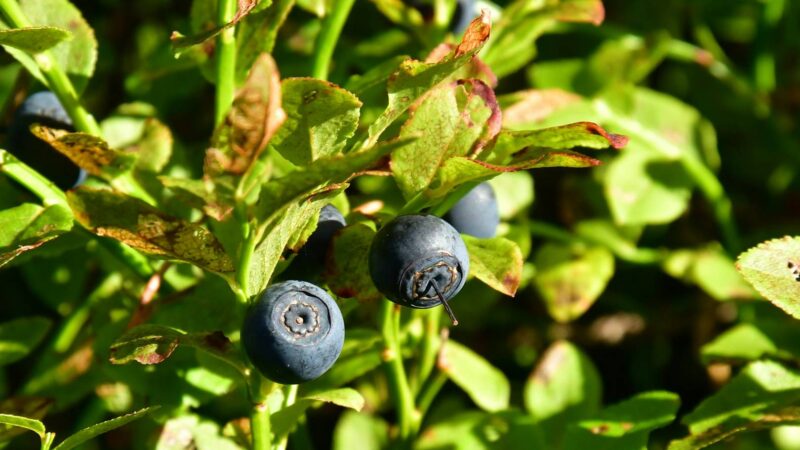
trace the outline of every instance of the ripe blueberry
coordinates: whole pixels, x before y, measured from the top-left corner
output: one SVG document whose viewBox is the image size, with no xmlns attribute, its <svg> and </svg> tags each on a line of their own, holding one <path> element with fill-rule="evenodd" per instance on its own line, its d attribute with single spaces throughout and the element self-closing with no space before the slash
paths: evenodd
<svg viewBox="0 0 800 450">
<path fill-rule="evenodd" d="M 431 215 L 414 214 L 399 216 L 380 229 L 371 243 L 369 259 L 369 265 L 371 277 L 378 290 L 395 303 L 414 308 L 428 308 L 443 304 L 456 325 L 457 323 L 447 302 L 461 290 L 467 278 L 469 267 L 469 257 L 465 244 L 457 231 L 441 218 Z"/>
<path fill-rule="evenodd" d="M 49 127 L 74 130 L 72 121 L 54 93 L 47 91 L 41 91 L 28 96 L 17 110 L 10 128 L 8 138 L 8 147 L 18 158 L 38 171 L 62 189 L 69 188 L 81 183 L 86 178 L 86 173 L 65 156 L 55 150 L 48 144 L 34 136 L 30 131 L 29 127 L 34 123 L 39 123 Z"/>
<path fill-rule="evenodd" d="M 488 182 L 484 182 L 474 188 L 457 202 L 445 215 L 444 219 L 452 225 L 459 232 L 481 238 L 490 238 L 495 236 L 497 227 L 499 223 L 499 212 L 494 190 Z"/>
<path fill-rule="evenodd" d="M 344 343 L 344 321 L 336 303 L 323 289 L 304 281 L 285 281 L 271 286 L 261 295 L 246 315 L 241 335 L 243 346 L 251 362 L 267 378 L 283 384 L 297 384 L 315 379 L 325 373 L 337 359 Z"/>
<path fill-rule="evenodd" d="M 300 250 L 283 276 L 290 278 L 310 279 L 317 277 L 324 267 L 325 258 L 335 233 L 348 224 L 339 210 L 334 205 L 326 205 L 320 211 L 317 227 Z"/>
</svg>

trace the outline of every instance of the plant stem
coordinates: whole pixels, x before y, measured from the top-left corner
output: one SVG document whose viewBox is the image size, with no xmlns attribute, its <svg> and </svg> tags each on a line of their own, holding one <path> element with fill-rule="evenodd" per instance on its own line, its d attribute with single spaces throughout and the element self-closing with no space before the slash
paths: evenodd
<svg viewBox="0 0 800 450">
<path fill-rule="evenodd" d="M 418 409 L 423 416 L 432 403 L 433 400 L 444 385 L 448 379 L 447 375 L 440 370 L 437 370 L 427 381 L 420 391 L 419 395 L 417 397 L 417 401 Z"/>
<path fill-rule="evenodd" d="M 57 204 L 68 207 L 66 196 L 58 187 L 45 177 L 6 151 L 0 149 L 0 172 L 4 173 L 41 199 L 45 205 L 53 205 Z"/>
<path fill-rule="evenodd" d="M 730 255 L 736 256 L 741 249 L 741 240 L 732 213 L 732 203 L 726 194 L 722 185 L 716 176 L 704 163 L 694 156 L 685 156 L 680 159 L 683 166 L 691 176 L 710 205 L 716 221 L 721 230 L 724 247 Z"/>
<path fill-rule="evenodd" d="M 312 77 L 324 80 L 328 78 L 330 64 L 337 41 L 355 0 L 338 0 L 333 3 L 332 9 L 324 20 L 315 45 L 315 51 L 311 73 Z"/>
<path fill-rule="evenodd" d="M 433 371 L 440 346 L 440 324 L 442 308 L 432 308 L 424 311 L 426 315 L 424 321 L 424 333 L 418 373 L 417 379 L 419 384 L 419 389 L 422 390 L 422 385 L 428 378 Z"/>
<path fill-rule="evenodd" d="M 415 407 L 414 400 L 408 381 L 402 359 L 401 346 L 399 340 L 399 325 L 400 313 L 393 303 L 384 299 L 380 307 L 380 328 L 384 342 L 383 360 L 391 396 L 396 408 L 400 433 L 400 442 L 402 446 L 408 446 L 418 430 L 420 422 L 420 416 Z"/>
<path fill-rule="evenodd" d="M 250 393 L 252 401 L 251 418 L 252 450 L 272 450 L 272 435 L 269 406 L 267 399 L 270 392 L 275 384 L 265 378 L 257 371 L 252 371 L 250 378 Z"/>
<path fill-rule="evenodd" d="M 285 396 L 281 408 L 284 409 L 294 404 L 296 400 L 297 395 L 299 386 L 296 384 L 285 386 Z M 280 440 L 276 446 L 275 450 L 285 450 L 287 446 L 288 442 L 288 434 Z"/>
<path fill-rule="evenodd" d="M 241 245 L 239 257 L 239 263 L 237 269 L 237 281 L 244 297 L 246 303 L 249 297 L 249 278 L 252 259 L 256 244 L 256 227 L 248 222 L 242 222 L 242 229 L 243 239 Z"/>
<path fill-rule="evenodd" d="M 215 124 L 219 125 L 223 122 L 233 102 L 235 90 L 236 49 L 235 26 L 231 26 L 222 31 L 218 37 L 216 49 L 216 93 L 215 116 Z M 232 21 L 237 11 L 237 2 L 233 0 L 219 0 L 218 5 L 217 17 L 219 25 L 223 25 Z"/>
</svg>

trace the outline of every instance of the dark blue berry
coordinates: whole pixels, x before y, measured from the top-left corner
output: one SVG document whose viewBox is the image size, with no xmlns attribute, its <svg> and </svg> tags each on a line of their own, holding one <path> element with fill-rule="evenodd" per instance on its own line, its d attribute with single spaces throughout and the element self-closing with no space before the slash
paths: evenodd
<svg viewBox="0 0 800 450">
<path fill-rule="evenodd" d="M 466 281 L 469 269 L 469 257 L 465 244 L 457 231 L 441 218 L 431 215 L 416 214 L 399 216 L 380 229 L 371 243 L 369 259 L 370 274 L 374 283 L 380 292 L 396 303 L 414 308 L 430 308 L 445 303 L 459 292 Z"/>
<path fill-rule="evenodd" d="M 478 185 L 463 197 L 445 214 L 444 219 L 460 232 L 466 234 L 481 238 L 490 238 L 495 236 L 497 227 L 500 221 L 497 202 L 493 188 L 487 181 Z"/>
<path fill-rule="evenodd" d="M 70 188 L 83 181 L 86 174 L 70 160 L 43 141 L 32 135 L 29 128 L 31 124 L 38 123 L 50 127 L 74 131 L 72 121 L 54 93 L 46 90 L 29 95 L 16 112 L 9 131 L 8 140 L 8 149 L 21 160 L 38 171 L 62 189 Z"/>
<path fill-rule="evenodd" d="M 326 205 L 321 209 L 316 229 L 311 235 L 295 257 L 290 266 L 283 275 L 287 279 L 297 278 L 302 279 L 312 279 L 317 278 L 324 268 L 326 256 L 333 238 L 336 232 L 347 225 L 345 218 L 334 205 Z"/>
<path fill-rule="evenodd" d="M 283 384 L 298 384 L 318 378 L 332 366 L 340 354 L 344 340 L 344 322 L 337 304 L 325 291 L 313 284 L 303 281 L 286 281 L 269 286 L 247 313 L 242 330 L 241 337 L 244 348 L 252 364 L 267 378 Z"/>
</svg>

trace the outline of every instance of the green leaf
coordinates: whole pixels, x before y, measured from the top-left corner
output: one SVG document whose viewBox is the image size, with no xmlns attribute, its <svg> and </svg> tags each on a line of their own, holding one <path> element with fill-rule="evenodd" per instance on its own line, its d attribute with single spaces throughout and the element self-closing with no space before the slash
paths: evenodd
<svg viewBox="0 0 800 450">
<path fill-rule="evenodd" d="M 108 190 L 80 187 L 67 193 L 68 201 L 78 221 L 84 226 L 96 234 L 113 238 L 147 253 L 186 261 L 213 272 L 224 273 L 234 271 L 233 263 L 213 234 L 203 227 L 167 215 L 138 199 Z"/>
<path fill-rule="evenodd" d="M 411 198 L 429 185 L 444 161 L 455 156 L 464 156 L 478 152 L 483 145 L 497 134 L 500 124 L 499 110 L 491 88 L 473 79 L 471 83 L 441 85 L 428 92 L 414 109 L 400 131 L 400 137 L 420 136 L 414 143 L 393 152 L 391 168 L 395 179 L 406 198 Z"/>
<path fill-rule="evenodd" d="M 13 426 L 27 429 L 32 431 L 39 435 L 43 439 L 46 431 L 44 426 L 41 421 L 24 417 L 8 414 L 0 414 L 0 423 Z"/>
<path fill-rule="evenodd" d="M 171 157 L 173 148 L 173 138 L 172 133 L 168 127 L 157 119 L 151 118 L 144 121 L 142 133 L 137 141 L 128 147 L 127 150 L 136 152 L 137 157 L 136 168 L 145 171 L 155 173 L 160 173 L 168 163 Z"/>
<path fill-rule="evenodd" d="M 204 169 L 206 176 L 215 177 L 224 174 L 241 175 L 248 171 L 287 117 L 281 107 L 281 98 L 280 77 L 274 61 L 269 54 L 262 54 L 255 62 L 244 84 L 237 92 L 232 106 L 225 119 L 215 130 L 211 145 L 206 154 Z"/>
<path fill-rule="evenodd" d="M 339 406 L 359 411 L 364 407 L 364 399 L 359 392 L 351 388 L 341 388 L 328 391 L 305 394 L 302 399 L 305 399 L 319 401 L 327 403 L 331 403 Z"/>
<path fill-rule="evenodd" d="M 800 318 L 800 238 L 788 236 L 764 242 L 740 255 L 737 260 L 736 267 L 746 281 L 752 285 L 760 294 L 787 313 L 796 318 Z"/>
<path fill-rule="evenodd" d="M 289 203 L 305 198 L 324 184 L 335 184 L 345 182 L 358 172 L 372 168 L 380 159 L 396 149 L 409 144 L 413 139 L 401 139 L 379 144 L 371 148 L 356 152 L 319 159 L 302 170 L 289 173 L 285 176 L 271 180 L 262 186 L 255 216 L 268 224 L 274 220 Z"/>
<path fill-rule="evenodd" d="M 689 427 L 690 435 L 684 438 L 670 443 L 669 450 L 692 450 L 706 447 L 741 432 L 750 431 L 790 424 L 800 424 L 800 409 L 796 406 L 800 398 L 800 374 L 775 362 L 767 361 L 757 361 L 748 365 L 726 385 L 716 393 L 702 402 L 697 408 L 683 418 L 682 422 Z"/>
<path fill-rule="evenodd" d="M 128 331 L 111 345 L 109 361 L 113 364 L 125 364 L 135 361 L 144 365 L 159 364 L 171 356 L 178 346 L 187 346 L 201 350 L 230 365 L 241 372 L 245 372 L 245 366 L 237 352 L 228 339 L 223 333 L 218 331 L 210 332 L 190 333 L 167 326 L 146 324 L 137 326 Z"/>
<path fill-rule="evenodd" d="M 288 118 L 273 139 L 272 144 L 280 154 L 293 163 L 299 165 L 306 165 L 322 157 L 334 156 L 342 152 L 348 139 L 352 137 L 358 125 L 360 110 L 362 103 L 354 94 L 329 82 L 310 78 L 290 78 L 282 81 L 283 108 Z"/>
<path fill-rule="evenodd" d="M 525 66 L 536 54 L 535 42 L 540 36 L 554 27 L 559 21 L 570 22 L 587 22 L 599 25 L 604 19 L 604 9 L 601 0 L 561 0 L 543 3 L 535 3 L 524 0 L 517 0 L 506 7 L 496 25 L 494 34 L 482 56 L 498 77 L 503 77 Z"/>
<path fill-rule="evenodd" d="M 45 433 L 45 428 L 40 421 L 48 412 L 53 404 L 53 400 L 49 398 L 24 396 L 6 398 L 0 403 L 0 411 L 3 416 L 15 421 L 14 417 L 22 419 L 25 424 L 37 428 L 34 430 L 28 426 L 22 427 L 12 423 L 0 421 L 4 425 L 0 425 L 0 442 L 6 442 L 19 435 L 25 433 L 25 430 L 32 430 L 41 436 Z"/>
<path fill-rule="evenodd" d="M 20 360 L 29 354 L 45 337 L 52 323 L 49 319 L 42 317 L 26 317 L 5 322 L 0 325 L 0 366 L 4 366 Z"/>
<path fill-rule="evenodd" d="M 51 48 L 65 40 L 69 39 L 72 35 L 67 31 L 58 27 L 37 26 L 31 27 L 0 30 L 0 45 L 18 49 L 30 54 L 36 54 Z"/>
<path fill-rule="evenodd" d="M 547 442 L 556 447 L 562 440 L 568 424 L 592 416 L 599 410 L 602 392 L 601 382 L 598 372 L 590 360 L 574 345 L 566 341 L 558 341 L 550 346 L 541 358 L 536 368 L 529 377 L 524 390 L 524 400 L 525 408 L 540 425 L 547 437 Z"/>
<path fill-rule="evenodd" d="M 195 415 L 182 415 L 168 419 L 160 432 L 158 440 L 155 446 L 155 450 L 185 450 L 200 449 L 229 450 L 243 450 L 243 448 L 236 444 L 230 439 L 221 435 L 220 427 L 214 421 Z"/>
<path fill-rule="evenodd" d="M 522 252 L 516 243 L 505 238 L 499 237 L 482 239 L 467 235 L 462 235 L 470 257 L 470 274 L 474 276 L 492 288 L 506 295 L 514 297 L 520 282 L 522 274 L 523 261 Z"/>
<path fill-rule="evenodd" d="M 468 411 L 460 412 L 444 421 L 434 424 L 422 432 L 414 447 L 415 450 L 439 450 L 443 449 L 458 450 L 522 449 L 539 450 L 551 449 L 544 444 L 541 432 L 530 417 L 518 411 L 511 410 L 495 413 L 488 413 L 476 411 Z"/>
<path fill-rule="evenodd" d="M 132 413 L 117 417 L 83 429 L 74 434 L 63 441 L 52 450 L 70 450 L 98 436 L 123 426 L 133 421 L 141 418 L 147 414 L 158 409 L 158 406 L 141 409 Z"/>
<path fill-rule="evenodd" d="M 71 211 L 63 205 L 56 204 L 45 207 L 28 203 L 20 205 L 0 212 L 0 268 L 21 254 L 34 249 L 70 230 L 73 225 L 73 217 Z"/>
<path fill-rule="evenodd" d="M 565 438 L 564 450 L 582 450 L 586 449 L 601 450 L 642 450 L 647 448 L 649 433 L 653 430 L 667 425 L 673 421 L 680 404 L 680 398 L 675 394 L 664 391 L 652 391 L 638 394 L 631 398 L 603 409 L 596 417 L 582 420 L 570 426 Z"/>
<path fill-rule="evenodd" d="M 288 207 L 284 206 L 280 208 L 280 216 L 266 229 L 263 240 L 256 248 L 252 257 L 252 262 L 250 271 L 247 295 L 252 296 L 261 292 L 266 288 L 283 253 L 296 231 L 301 228 L 309 221 L 318 216 L 320 209 L 329 203 L 331 196 L 335 195 L 345 187 L 341 186 L 334 190 L 290 204 Z"/>
<path fill-rule="evenodd" d="M 342 388 L 319 392 L 299 398 L 295 403 L 272 414 L 270 418 L 272 427 L 272 431 L 275 439 L 280 439 L 292 430 L 308 408 L 312 407 L 319 402 L 330 403 L 355 410 L 360 411 L 364 404 L 364 399 L 358 392 L 350 388 Z"/>
<path fill-rule="evenodd" d="M 333 436 L 333 450 L 351 450 L 354 442 L 358 442 L 358 446 L 360 450 L 381 450 L 388 442 L 388 426 L 384 420 L 369 414 L 352 411 L 345 411 L 341 416 L 334 429 Z"/>
<path fill-rule="evenodd" d="M 525 131 L 517 130 L 504 130 L 500 132 L 495 143 L 492 147 L 488 161 L 495 163 L 503 163 L 518 151 L 529 147 L 538 148 L 548 148 L 556 150 L 571 149 L 577 147 L 581 147 L 593 149 L 602 149 L 610 147 L 620 149 L 627 145 L 628 140 L 626 136 L 610 133 L 595 123 L 589 122 L 579 122 L 571 124 L 541 129 Z"/>
<path fill-rule="evenodd" d="M 705 365 L 715 361 L 731 362 L 742 361 L 751 361 L 766 358 L 791 359 L 795 356 L 792 353 L 779 348 L 773 338 L 753 324 L 745 323 L 737 325 L 721 334 L 701 348 L 701 357 Z"/>
<path fill-rule="evenodd" d="M 534 264 L 537 270 L 537 274 L 533 281 L 544 301 L 551 316 L 559 322 L 569 322 L 583 315 L 594 303 L 603 292 L 614 273 L 615 267 L 613 254 L 604 247 L 548 242 L 541 247 L 534 258 Z"/>
<path fill-rule="evenodd" d="M 713 244 L 699 249 L 672 251 L 662 263 L 665 272 L 674 277 L 689 283 L 695 284 L 713 298 L 720 301 L 753 299 L 758 297 L 757 293 L 746 283 L 741 274 L 737 272 L 733 261 L 718 244 Z"/>
<path fill-rule="evenodd" d="M 347 298 L 354 298 L 360 301 L 375 301 L 380 299 L 384 296 L 375 287 L 370 274 L 368 260 L 365 256 L 369 254 L 369 248 L 376 232 L 365 224 L 356 224 L 345 227 L 334 236 L 325 269 L 325 279 L 328 286 L 337 296 Z"/>
<path fill-rule="evenodd" d="M 388 105 L 386 109 L 369 127 L 366 146 L 372 146 L 377 142 L 381 134 L 419 98 L 426 92 L 448 78 L 456 70 L 469 62 L 483 46 L 489 36 L 490 30 L 489 18 L 483 13 L 480 18 L 472 22 L 465 32 L 461 42 L 453 52 L 442 60 L 435 63 L 429 63 L 411 59 L 404 61 L 395 73 L 391 75 L 387 84 L 388 98 Z"/>
<path fill-rule="evenodd" d="M 64 70 L 70 77 L 80 93 L 88 80 L 94 72 L 97 55 L 97 43 L 93 30 L 82 16 L 80 11 L 68 0 L 27 0 L 20 3 L 20 7 L 27 18 L 31 21 L 33 26 L 43 26 L 57 28 L 67 31 L 73 38 L 56 43 L 50 50 L 56 64 Z M 39 70 L 38 66 L 28 54 L 22 51 L 6 47 L 7 51 L 24 65 L 30 73 L 47 86 L 47 82 Z"/>
<path fill-rule="evenodd" d="M 489 182 L 494 190 L 498 205 L 498 209 L 500 217 L 507 220 L 513 218 L 519 214 L 527 213 L 534 200 L 534 180 L 530 173 L 523 171 L 503 173 L 492 179 Z"/>
<path fill-rule="evenodd" d="M 670 158 L 644 151 L 632 144 L 627 150 L 608 164 L 604 177 L 604 192 L 613 216 L 616 223 L 626 225 L 651 224 L 659 224 L 672 222 L 686 210 L 694 184 L 680 162 Z"/>
<path fill-rule="evenodd" d="M 237 24 L 236 39 L 237 50 L 236 63 L 236 73 L 237 85 L 242 82 L 259 56 L 264 53 L 272 53 L 274 48 L 277 34 L 295 3 L 295 0 L 274 0 L 268 8 L 261 10 L 261 5 L 270 3 L 262 0 L 261 4 Z"/>
<path fill-rule="evenodd" d="M 503 372 L 493 366 L 481 356 L 466 347 L 449 339 L 443 346 L 438 367 L 456 384 L 468 394 L 475 404 L 486 411 L 498 411 L 508 408 L 510 393 L 510 384 Z"/>
<path fill-rule="evenodd" d="M 235 14 L 231 21 L 192 36 L 185 36 L 174 30 L 170 38 L 176 57 L 179 57 L 185 48 L 201 44 L 210 39 L 216 36 L 224 30 L 234 26 L 242 19 L 246 16 L 258 5 L 261 0 L 237 0 L 238 7 Z"/>
</svg>

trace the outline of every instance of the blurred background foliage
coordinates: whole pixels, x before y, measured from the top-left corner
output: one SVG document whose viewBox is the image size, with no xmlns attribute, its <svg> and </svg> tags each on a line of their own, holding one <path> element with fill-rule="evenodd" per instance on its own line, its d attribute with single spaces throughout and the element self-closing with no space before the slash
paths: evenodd
<svg viewBox="0 0 800 450">
<path fill-rule="evenodd" d="M 513 300 L 472 281 L 453 304 L 461 324 L 450 335 L 487 359 L 511 380 L 511 404 L 522 408 L 524 386 L 542 352 L 554 341 L 568 338 L 592 360 L 602 381 L 602 402 L 608 405 L 647 390 L 669 390 L 680 395 L 682 416 L 730 380 L 742 361 L 731 344 L 708 348 L 720 333 L 743 324 L 777 331 L 770 335 L 784 360 L 798 364 L 800 332 L 788 316 L 753 293 L 732 267 L 735 255 L 763 240 L 797 232 L 800 215 L 800 129 L 800 3 L 781 0 L 690 0 L 640 1 L 606 0 L 603 25 L 555 23 L 535 43 L 535 52 L 517 61 L 495 43 L 484 56 L 500 79 L 496 89 L 509 129 L 591 120 L 632 138 L 627 150 L 597 156 L 608 163 L 592 170 L 552 169 L 494 179 L 504 221 L 502 232 L 519 243 L 526 257 L 524 285 Z M 109 365 L 104 357 L 111 342 L 124 330 L 138 297 L 121 267 L 79 234 L 65 236 L 31 259 L 25 258 L 0 273 L 2 321 L 34 315 L 50 319 L 23 326 L 40 345 L 31 357 L 5 366 L 0 373 L 0 398 L 23 394 L 56 398 L 47 417 L 48 428 L 67 433 L 143 401 L 169 405 L 161 414 L 192 407 L 184 418 L 208 448 L 228 448 L 214 440 L 229 418 L 244 415 L 242 390 L 229 391 L 223 368 L 208 360 L 197 366 L 194 352 L 182 351 L 156 369 Z M 100 43 L 96 71 L 82 95 L 89 110 L 100 119 L 110 141 L 123 144 L 150 113 L 171 127 L 176 143 L 167 172 L 200 177 L 202 160 L 193 156 L 205 150 L 214 119 L 212 74 L 200 57 L 174 58 L 167 38 L 173 30 L 202 29 L 203 8 L 213 8 L 214 1 L 75 0 Z M 423 59 L 437 43 L 453 37 L 431 17 L 432 6 L 423 0 L 405 4 L 417 13 L 390 20 L 380 6 L 391 2 L 358 0 L 336 48 L 330 81 L 348 88 L 362 74 L 401 54 Z M 225 282 L 207 277 L 200 286 L 164 300 L 152 320 L 196 331 L 215 329 L 235 337 L 240 323 Z M 325 11 L 326 1 L 304 0 L 293 9 L 278 36 L 274 54 L 283 77 L 308 75 L 320 19 L 313 11 Z M 355 422 L 371 419 L 326 406 L 310 412 L 311 438 L 318 448 L 348 448 L 347 427 L 335 427 L 340 418 Z M 0 56 L 0 98 L 6 127 L 16 107 L 37 84 L 5 53 Z M 800 431 L 783 428 L 744 435 L 715 449 L 800 448 Z M 155 424 L 141 422 L 85 448 L 149 448 L 155 445 Z M 364 177 L 347 193 L 352 206 L 378 196 L 397 209 L 403 200 L 391 180 Z M 466 394 L 449 384 L 435 402 L 425 423 L 432 424 L 472 407 Z M 368 377 L 355 383 L 367 400 L 367 410 L 380 407 L 387 394 L 379 379 Z M 373 117 L 386 105 L 381 86 L 360 91 L 364 118 Z M 664 448 L 669 440 L 686 435 L 686 428 L 677 422 L 652 434 L 651 448 Z M 0 177 L 0 207 L 18 205 L 28 194 Z M 194 276 L 188 266 L 176 265 L 167 273 L 178 287 Z M 699 175 L 685 159 L 698 158 L 717 173 L 714 179 Z M 7 448 L 26 448 L 35 441 L 23 435 Z M 733 204 L 728 216 L 721 187 Z"/>
</svg>

